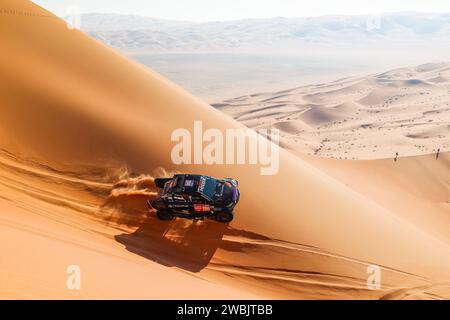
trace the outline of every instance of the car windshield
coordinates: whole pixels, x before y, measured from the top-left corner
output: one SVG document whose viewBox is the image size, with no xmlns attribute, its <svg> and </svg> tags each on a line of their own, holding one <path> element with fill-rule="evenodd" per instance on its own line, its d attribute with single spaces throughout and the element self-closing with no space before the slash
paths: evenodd
<svg viewBox="0 0 450 320">
<path fill-rule="evenodd" d="M 208 199 L 211 200 L 213 199 L 216 192 L 216 187 L 218 182 L 217 180 L 210 177 L 204 176 L 202 176 L 199 183 L 198 192 Z"/>
</svg>

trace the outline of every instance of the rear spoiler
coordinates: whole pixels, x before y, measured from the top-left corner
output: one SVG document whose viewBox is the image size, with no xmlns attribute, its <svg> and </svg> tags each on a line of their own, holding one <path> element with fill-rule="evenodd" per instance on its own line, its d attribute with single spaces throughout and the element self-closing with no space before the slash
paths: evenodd
<svg viewBox="0 0 450 320">
<path fill-rule="evenodd" d="M 158 188 L 164 188 L 165 183 L 173 179 L 171 178 L 157 178 L 155 179 L 154 180 L 155 186 Z"/>
</svg>

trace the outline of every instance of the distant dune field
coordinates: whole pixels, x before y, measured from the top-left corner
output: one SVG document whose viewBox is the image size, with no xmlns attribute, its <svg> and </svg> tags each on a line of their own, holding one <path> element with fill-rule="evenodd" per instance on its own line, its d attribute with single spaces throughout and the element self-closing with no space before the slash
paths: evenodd
<svg viewBox="0 0 450 320">
<path fill-rule="evenodd" d="M 406 65 L 417 65 L 424 62 L 448 60 L 450 52 L 450 14 L 415 13 L 411 12 L 352 16 L 335 15 L 309 18 L 279 18 L 208 22 L 201 23 L 158 19 L 142 16 L 119 14 L 82 14 L 80 21 L 81 30 L 98 40 L 117 49 L 161 74 L 207 102 L 212 103 L 255 92 L 272 92 L 313 83 L 322 83 L 349 76 L 361 76 Z"/>
<path fill-rule="evenodd" d="M 282 147 L 298 152 L 342 159 L 369 159 L 392 158 L 398 153 L 400 157 L 432 153 L 450 151 L 450 63 L 431 63 L 412 68 L 395 69 L 388 72 L 361 77 L 354 77 L 270 93 L 258 93 L 227 100 L 213 105 L 242 123 L 253 128 L 277 128 L 282 133 Z"/>
<path fill-rule="evenodd" d="M 417 189 L 421 204 L 432 210 L 427 224 L 423 224 L 424 213 L 408 217 L 404 206 L 388 203 L 385 193 L 370 193 L 370 185 L 363 183 L 364 170 L 358 171 L 358 180 L 350 181 L 338 175 L 355 173 L 344 164 L 339 174 L 321 160 L 300 158 L 286 150 L 280 150 L 280 172 L 272 176 L 261 176 L 258 165 L 175 165 L 171 160 L 171 133 L 178 128 L 191 128 L 195 120 L 202 120 L 205 128 L 230 129 L 243 128 L 242 124 L 207 104 L 158 74 L 79 31 L 69 29 L 62 20 L 26 0 L 1 0 L 0 5 L 0 94 L 2 101 L 0 114 L 0 298 L 51 299 L 220 299 L 267 298 L 307 299 L 450 299 L 450 249 L 448 240 L 443 234 L 448 233 L 448 199 L 448 171 L 440 178 L 449 158 L 398 161 L 396 171 L 389 165 L 375 163 L 372 167 L 383 171 L 384 177 L 395 171 L 397 179 L 379 181 L 393 192 L 389 196 L 398 201 L 407 196 L 403 189 L 416 179 L 428 185 Z M 291 135 L 298 130 L 314 130 L 336 115 L 330 107 L 339 105 L 343 110 L 380 111 L 388 120 L 390 105 L 400 108 L 422 96 L 427 107 L 414 106 L 412 114 L 428 111 L 432 96 L 438 101 L 445 85 L 432 84 L 431 77 L 446 76 L 443 65 L 411 70 L 421 76 L 413 83 L 405 70 L 408 90 L 402 90 L 405 83 L 390 75 L 301 89 L 296 103 L 320 107 L 320 112 L 305 115 L 309 107 L 291 105 L 290 95 L 297 94 L 296 90 L 252 98 L 270 103 L 273 113 L 281 113 L 278 127 Z M 169 222 L 160 221 L 146 208 L 145 201 L 155 197 L 154 177 L 166 176 L 174 172 L 191 172 L 238 179 L 241 193 L 235 219 L 228 225 L 208 221 L 196 223 L 179 219 Z M 77 290 L 68 290 L 67 275 L 72 265 L 81 269 L 81 287 Z M 367 287 L 368 270 L 375 265 L 381 272 L 381 288 Z M 384 81 L 391 92 L 404 92 L 404 96 L 392 101 L 378 91 Z M 438 114 L 429 113 L 427 117 L 438 118 L 447 112 L 439 103 Z M 299 116 L 292 125 L 284 112 Z M 273 125 L 268 111 L 256 109 L 266 114 L 262 119 Z M 252 99 L 245 114 L 252 121 Z M 420 169 L 425 167 L 433 177 L 424 177 Z M 443 130 L 428 123 L 424 128 Z M 351 119 L 356 126 L 361 125 L 358 119 Z M 351 96 L 354 103 L 344 101 Z M 436 190 L 431 196 L 426 190 Z"/>
<path fill-rule="evenodd" d="M 402 12 L 371 15 L 328 15 L 316 17 L 251 19 L 228 21 L 196 22 L 167 20 L 141 16 L 120 14 L 82 14 L 80 28 L 93 37 L 107 43 L 116 48 L 127 51 L 164 52 L 199 52 L 242 51 L 254 49 L 255 52 L 290 51 L 307 50 L 317 44 L 337 48 L 343 45 L 354 47 L 363 46 L 374 48 L 373 43 L 387 51 L 392 51 L 397 45 L 418 44 L 416 48 L 420 50 L 420 43 L 435 44 L 436 48 L 449 48 L 445 43 L 450 39 L 450 14 Z M 417 52 L 408 52 L 407 58 Z"/>
</svg>

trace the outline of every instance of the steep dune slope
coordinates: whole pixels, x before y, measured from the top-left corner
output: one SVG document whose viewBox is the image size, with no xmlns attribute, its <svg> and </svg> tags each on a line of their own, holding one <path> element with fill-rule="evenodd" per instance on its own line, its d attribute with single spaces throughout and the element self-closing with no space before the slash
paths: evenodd
<svg viewBox="0 0 450 320">
<path fill-rule="evenodd" d="M 437 156 L 435 154 L 411 157 L 400 157 L 396 162 L 391 159 L 381 160 L 355 161 L 346 161 L 308 156 L 298 154 L 301 158 L 312 163 L 317 167 L 335 178 L 387 208 L 395 212 L 405 219 L 427 231 L 448 244 L 450 240 L 450 214 L 450 161 L 450 153 L 442 153 Z"/>
<path fill-rule="evenodd" d="M 11 258 L 0 263 L 2 282 L 7 284 L 6 298 L 23 291 L 26 297 L 63 297 L 75 295 L 58 286 L 57 270 L 67 263 L 78 264 L 89 275 L 88 284 L 77 293 L 81 297 L 168 297 L 176 286 L 176 297 L 192 297 L 192 287 L 198 288 L 197 296 L 220 297 L 286 297 L 290 298 L 333 297 L 377 298 L 402 288 L 434 286 L 450 279 L 450 250 L 448 244 L 420 230 L 418 226 L 406 221 L 285 151 L 281 151 L 279 174 L 261 177 L 258 165 L 174 165 L 170 158 L 172 144 L 169 137 L 175 128 L 192 129 L 194 120 L 202 120 L 204 128 L 237 128 L 241 125 L 161 77 L 74 30 L 69 30 L 63 22 L 28 1 L 4 0 L 0 6 L 0 94 L 2 98 L 0 135 L 1 161 L 0 172 L 2 227 L 0 247 Z M 208 222 L 198 224 L 177 220 L 169 224 L 158 221 L 145 211 L 145 200 L 155 195 L 151 177 L 166 172 L 200 172 L 220 177 L 231 176 L 239 180 L 242 197 L 237 209 L 236 218 L 229 226 Z M 380 265 L 383 276 L 382 289 L 371 291 L 366 288 L 367 264 Z M 438 295 L 423 292 L 423 297 L 443 297 L 443 292 Z M 32 270 L 26 266 L 31 262 L 36 267 Z M 44 259 L 34 253 L 38 250 Z"/>
</svg>

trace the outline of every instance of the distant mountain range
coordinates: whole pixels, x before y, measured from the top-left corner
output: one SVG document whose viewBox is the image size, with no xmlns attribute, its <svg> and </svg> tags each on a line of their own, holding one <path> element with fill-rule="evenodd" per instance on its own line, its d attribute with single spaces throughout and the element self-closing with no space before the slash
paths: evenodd
<svg viewBox="0 0 450 320">
<path fill-rule="evenodd" d="M 364 42 L 371 41 L 411 41 L 432 39 L 446 41 L 450 40 L 450 14 L 397 13 L 374 16 L 365 15 L 357 16 L 328 16 L 309 18 L 286 18 L 256 19 L 216 22 L 197 23 L 191 22 L 165 20 L 132 15 L 100 14 L 86 14 L 81 17 L 81 29 L 92 36 L 117 48 L 128 50 L 142 49 L 155 50 L 210 50 L 240 48 L 271 47 L 290 47 L 307 43 L 327 44 Z"/>
</svg>

